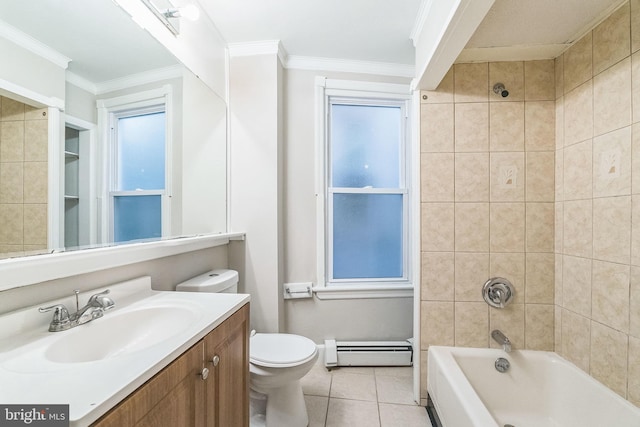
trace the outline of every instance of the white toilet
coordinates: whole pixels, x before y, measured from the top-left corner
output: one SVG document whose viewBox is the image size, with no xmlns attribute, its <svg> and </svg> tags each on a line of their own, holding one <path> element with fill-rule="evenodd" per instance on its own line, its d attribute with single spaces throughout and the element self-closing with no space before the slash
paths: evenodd
<svg viewBox="0 0 640 427">
<path fill-rule="evenodd" d="M 300 380 L 313 367 L 318 357 L 317 347 L 313 341 L 305 337 L 291 334 L 269 333 L 252 333 L 250 340 L 250 385 L 251 389 L 266 396 L 266 427 L 306 427 L 309 423 Z M 191 292 L 210 292 L 237 293 L 238 273 L 232 270 L 218 269 L 193 278 L 176 286 L 176 291 Z M 257 414 L 256 421 L 260 424 L 260 414 Z"/>
</svg>

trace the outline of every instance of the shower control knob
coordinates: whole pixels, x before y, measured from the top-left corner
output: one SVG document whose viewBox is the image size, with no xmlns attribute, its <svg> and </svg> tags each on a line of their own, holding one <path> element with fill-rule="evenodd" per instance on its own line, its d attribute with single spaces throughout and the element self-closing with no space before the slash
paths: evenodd
<svg viewBox="0 0 640 427">
<path fill-rule="evenodd" d="M 215 368 L 216 367 L 217 367 L 219 363 L 220 359 L 221 358 L 217 355 L 216 355 L 212 358 L 211 362 Z"/>
<path fill-rule="evenodd" d="M 206 380 L 208 377 L 209 373 L 209 369 L 205 368 L 203 368 L 203 369 L 199 375 L 201 376 L 203 380 Z"/>
</svg>

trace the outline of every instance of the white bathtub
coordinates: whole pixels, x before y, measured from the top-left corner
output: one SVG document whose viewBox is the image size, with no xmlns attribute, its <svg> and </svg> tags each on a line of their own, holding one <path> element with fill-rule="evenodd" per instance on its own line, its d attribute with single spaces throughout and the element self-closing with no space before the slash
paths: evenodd
<svg viewBox="0 0 640 427">
<path fill-rule="evenodd" d="M 640 427 L 640 409 L 627 401 L 555 353 L 525 350 L 517 350 L 507 354 L 503 350 L 430 346 L 428 353 L 428 392 L 444 427 L 502 427 L 506 425 L 523 427 Z M 506 373 L 499 373 L 493 364 L 499 356 L 509 360 L 511 367 Z"/>
</svg>

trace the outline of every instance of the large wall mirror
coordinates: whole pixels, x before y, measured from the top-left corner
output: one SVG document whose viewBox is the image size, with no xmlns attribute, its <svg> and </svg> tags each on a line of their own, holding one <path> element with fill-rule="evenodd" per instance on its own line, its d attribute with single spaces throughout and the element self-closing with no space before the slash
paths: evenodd
<svg viewBox="0 0 640 427">
<path fill-rule="evenodd" d="M 0 51 L 4 54 L 0 72 L 0 258 L 5 258 L 179 236 L 226 232 L 226 105 L 223 99 L 211 90 L 133 20 L 111 0 L 3 0 L 0 10 Z"/>
</svg>

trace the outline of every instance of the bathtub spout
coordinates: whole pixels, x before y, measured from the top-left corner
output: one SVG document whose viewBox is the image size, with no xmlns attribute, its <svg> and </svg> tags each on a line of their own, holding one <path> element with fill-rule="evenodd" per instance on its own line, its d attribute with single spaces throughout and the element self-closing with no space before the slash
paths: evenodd
<svg viewBox="0 0 640 427">
<path fill-rule="evenodd" d="M 508 337 L 505 336 L 501 331 L 496 329 L 491 332 L 491 335 L 494 340 L 503 347 L 504 351 L 508 353 L 511 352 L 511 343 Z"/>
</svg>

